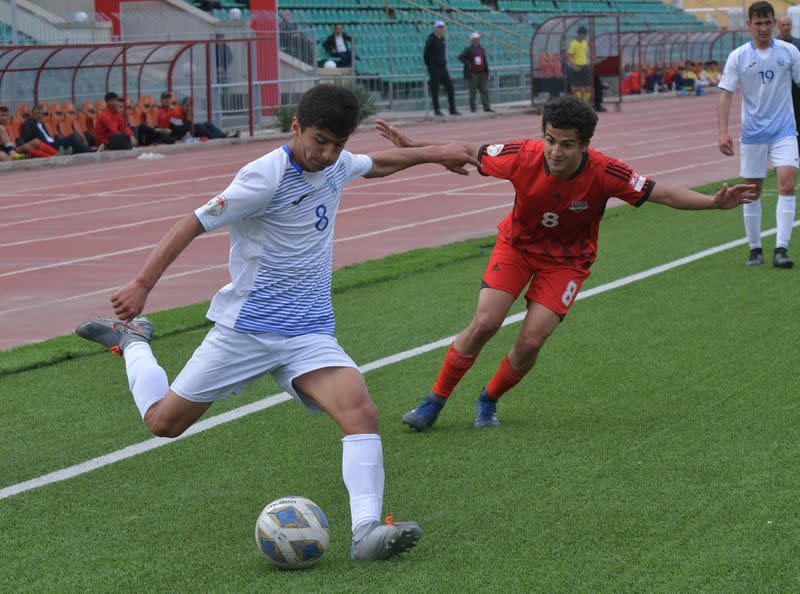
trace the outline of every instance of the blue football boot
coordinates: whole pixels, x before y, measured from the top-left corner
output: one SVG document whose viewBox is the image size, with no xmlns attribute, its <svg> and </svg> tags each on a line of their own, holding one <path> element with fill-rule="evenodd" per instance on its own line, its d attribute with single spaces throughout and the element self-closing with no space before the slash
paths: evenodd
<svg viewBox="0 0 800 594">
<path fill-rule="evenodd" d="M 485 387 L 484 387 L 475 403 L 475 416 L 474 427 L 478 428 L 495 427 L 499 427 L 500 423 L 496 416 L 496 411 L 497 401 L 489 397 Z"/>
<path fill-rule="evenodd" d="M 419 432 L 428 428 L 435 423 L 442 409 L 446 402 L 446 399 L 432 393 L 425 397 L 419 406 L 403 415 L 402 422 Z"/>
</svg>

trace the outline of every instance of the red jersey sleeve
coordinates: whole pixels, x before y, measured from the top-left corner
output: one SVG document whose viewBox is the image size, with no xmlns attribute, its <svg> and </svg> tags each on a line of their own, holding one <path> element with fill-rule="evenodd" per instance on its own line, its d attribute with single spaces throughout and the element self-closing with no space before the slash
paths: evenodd
<svg viewBox="0 0 800 594">
<path fill-rule="evenodd" d="M 502 144 L 488 144 L 481 147 L 478 154 L 478 159 L 480 166 L 479 172 L 481 175 L 494 177 L 502 179 L 508 179 L 512 176 L 518 161 L 522 148 L 526 141 L 524 140 L 517 140 Z"/>
<path fill-rule="evenodd" d="M 615 197 L 637 207 L 644 203 L 649 197 L 655 185 L 653 180 L 638 174 L 625 164 L 613 158 L 609 158 L 604 167 L 602 177 L 606 192 L 609 197 Z"/>
</svg>

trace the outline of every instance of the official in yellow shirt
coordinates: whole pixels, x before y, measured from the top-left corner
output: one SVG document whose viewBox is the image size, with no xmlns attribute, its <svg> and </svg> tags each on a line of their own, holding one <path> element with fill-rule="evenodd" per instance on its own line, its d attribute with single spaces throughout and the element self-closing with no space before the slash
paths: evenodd
<svg viewBox="0 0 800 594">
<path fill-rule="evenodd" d="M 568 80 L 574 95 L 589 103 L 591 97 L 590 84 L 590 71 L 588 63 L 588 42 L 586 38 L 588 32 L 585 26 L 580 26 L 577 31 L 577 37 L 570 42 L 567 52 L 569 65 Z"/>
</svg>

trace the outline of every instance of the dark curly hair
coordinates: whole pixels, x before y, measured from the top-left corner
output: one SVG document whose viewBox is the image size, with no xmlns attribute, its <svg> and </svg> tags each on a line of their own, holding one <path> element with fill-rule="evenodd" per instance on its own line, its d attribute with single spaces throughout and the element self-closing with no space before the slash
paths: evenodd
<svg viewBox="0 0 800 594">
<path fill-rule="evenodd" d="M 542 118 L 542 132 L 544 133 L 548 124 L 557 129 L 575 129 L 579 140 L 583 144 L 588 144 L 594 133 L 597 121 L 597 116 L 595 112 L 586 102 L 573 96 L 562 96 L 549 100 L 544 106 Z"/>
<path fill-rule="evenodd" d="M 349 137 L 356 128 L 360 119 L 360 102 L 353 92 L 345 88 L 331 84 L 320 84 L 306 91 L 301 97 L 297 109 L 296 115 L 302 131 L 309 127 L 328 130 L 338 137 L 343 138 Z"/>
<path fill-rule="evenodd" d="M 748 9 L 748 20 L 752 20 L 754 16 L 763 17 L 775 17 L 774 7 L 769 2 L 763 1 L 759 1 L 750 5 Z"/>
</svg>

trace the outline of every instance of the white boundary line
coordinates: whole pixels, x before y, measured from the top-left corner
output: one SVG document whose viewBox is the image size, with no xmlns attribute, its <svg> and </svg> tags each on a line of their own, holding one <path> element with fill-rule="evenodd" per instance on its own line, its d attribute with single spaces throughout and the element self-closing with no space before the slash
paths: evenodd
<svg viewBox="0 0 800 594">
<path fill-rule="evenodd" d="M 96 458 L 0 489 L 0 500 L 31 490 L 81 475 L 199 433 L 225 423 L 230 422 L 292 399 L 285 391 L 198 422 L 177 438 L 153 438 Z M 634 283 L 747 243 L 747 239 L 743 238 L 722 244 L 670 262 L 622 278 L 579 293 L 576 300 L 583 299 Z M 449 345 L 458 335 L 453 335 L 359 366 L 360 371 L 364 373 L 400 362 Z M 525 311 L 507 317 L 503 322 L 503 326 L 511 325 L 524 319 Z M 761 233 L 762 238 L 775 234 L 776 228 Z M 800 226 L 800 219 L 793 224 L 794 227 Z"/>
</svg>

